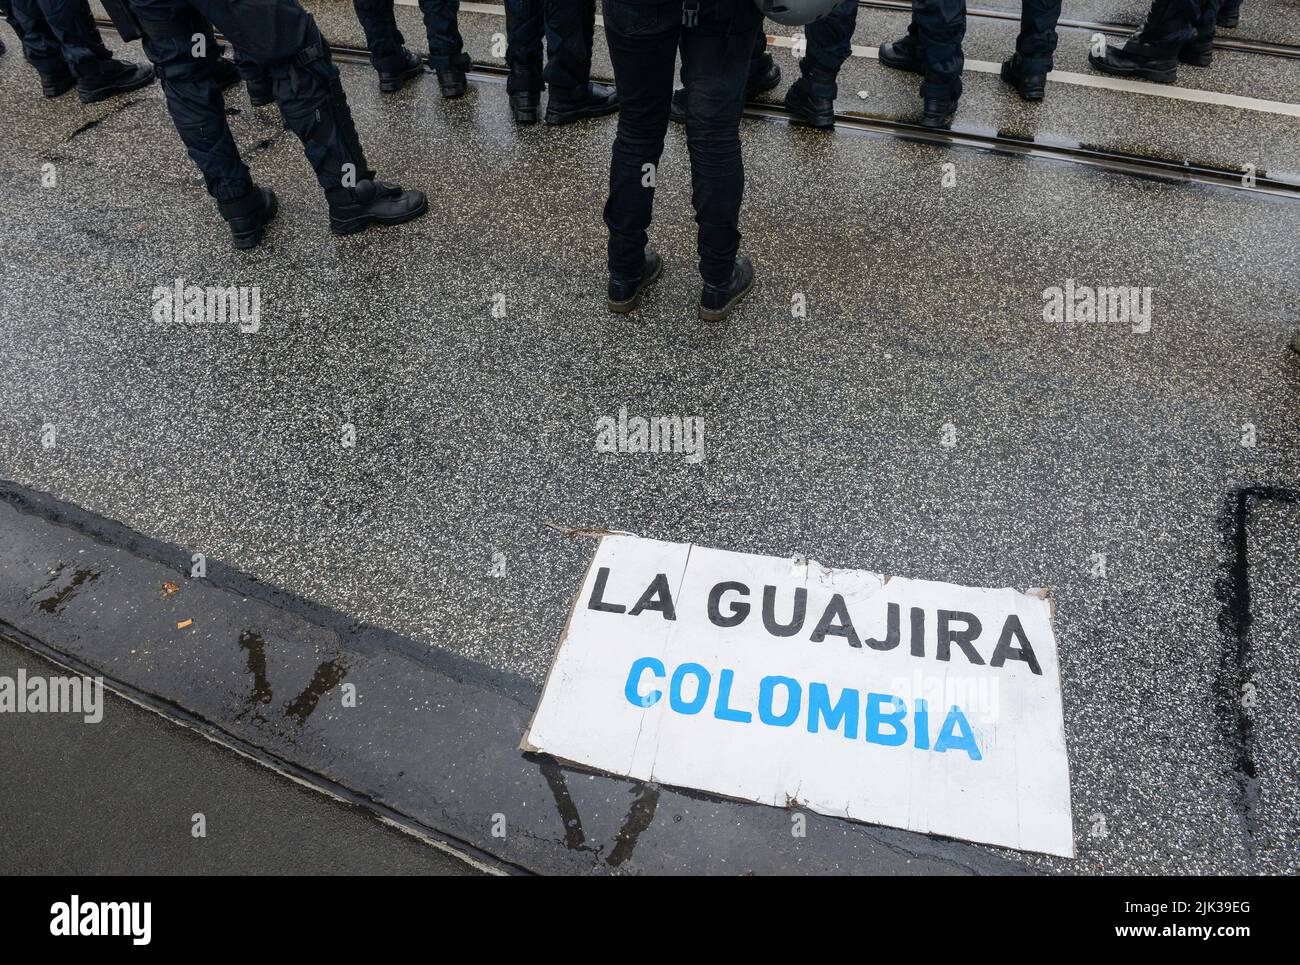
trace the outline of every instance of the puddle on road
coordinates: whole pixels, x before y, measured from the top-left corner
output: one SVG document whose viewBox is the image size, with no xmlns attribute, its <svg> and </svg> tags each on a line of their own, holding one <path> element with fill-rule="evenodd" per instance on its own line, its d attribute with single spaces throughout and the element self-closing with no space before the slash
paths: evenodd
<svg viewBox="0 0 1300 965">
<path fill-rule="evenodd" d="M 553 796 L 564 830 L 566 847 L 573 851 L 583 851 L 602 856 L 604 850 L 602 845 L 591 846 L 587 842 L 580 815 L 568 788 L 564 770 L 556 759 L 548 755 L 529 755 L 525 758 L 535 758 Z M 614 846 L 604 860 L 609 866 L 618 867 L 631 858 L 640 836 L 651 825 L 657 808 L 660 792 L 656 786 L 633 781 L 631 787 L 635 795 L 616 837 Z"/>
<path fill-rule="evenodd" d="M 67 603 L 79 590 L 85 584 L 95 582 L 102 573 L 86 568 L 75 570 L 69 583 L 52 595 L 36 602 L 37 608 L 48 614 L 62 613 Z M 49 580 L 37 592 L 47 589 L 53 585 L 66 568 L 67 564 L 60 563 Z"/>
<path fill-rule="evenodd" d="M 252 689 L 245 699 L 245 707 L 238 717 L 243 718 L 250 714 L 261 720 L 266 720 L 260 708 L 273 702 L 274 691 L 269 677 L 267 655 L 267 642 L 261 634 L 252 630 L 245 630 L 239 636 L 239 646 L 246 654 L 246 672 L 254 677 Z M 323 661 L 316 669 L 312 678 L 305 688 L 287 703 L 283 714 L 299 726 L 303 726 L 316 709 L 322 697 L 344 680 L 348 667 L 341 657 Z"/>
</svg>

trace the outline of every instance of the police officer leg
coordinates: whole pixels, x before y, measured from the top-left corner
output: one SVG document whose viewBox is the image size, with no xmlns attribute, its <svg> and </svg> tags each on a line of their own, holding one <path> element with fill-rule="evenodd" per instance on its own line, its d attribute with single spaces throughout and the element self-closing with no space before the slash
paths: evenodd
<svg viewBox="0 0 1300 965">
<path fill-rule="evenodd" d="M 544 0 L 505 0 L 506 33 L 507 41 L 506 59 L 509 70 L 507 85 L 512 115 L 518 123 L 534 123 L 540 119 L 540 96 L 543 85 Z"/>
<path fill-rule="evenodd" d="M 1221 7 L 1221 0 L 1203 0 L 1202 6 L 1193 24 L 1194 36 L 1184 43 L 1179 50 L 1178 57 L 1179 62 L 1194 66 L 1207 67 L 1213 62 L 1213 42 L 1216 34 L 1218 17 Z"/>
<path fill-rule="evenodd" d="M 923 75 L 925 71 L 916 4 L 914 2 L 911 17 L 906 34 L 899 40 L 882 44 L 878 51 L 879 62 L 886 66 Z"/>
<path fill-rule="evenodd" d="M 411 79 L 423 73 L 423 64 L 420 58 L 405 47 L 405 40 L 396 24 L 393 0 L 353 0 L 356 14 L 365 34 L 372 64 L 379 76 L 380 88 L 382 92 L 394 92 L 399 90 Z"/>
<path fill-rule="evenodd" d="M 233 60 L 247 89 L 251 106 L 255 108 L 266 106 L 274 102 L 273 82 L 270 73 L 236 48 L 233 53 Z"/>
<path fill-rule="evenodd" d="M 131 7 L 140 22 L 145 52 L 161 77 L 167 109 L 190 156 L 203 175 L 208 193 L 215 199 L 232 232 L 235 248 L 252 248 L 260 241 L 265 224 L 274 217 L 277 202 L 272 191 L 257 188 L 240 156 L 226 119 L 224 99 L 206 50 L 209 42 L 215 43 L 207 27 L 185 0 L 131 0 Z"/>
<path fill-rule="evenodd" d="M 738 254 L 741 237 L 738 226 L 744 183 L 739 127 L 753 46 L 753 32 L 761 28 L 762 17 L 752 0 L 699 0 L 698 26 L 683 25 L 680 45 L 688 94 L 687 140 L 692 172 L 692 201 L 698 227 L 699 266 L 704 283 L 697 314 L 704 321 L 722 321 L 754 285 L 754 270 L 748 259 Z"/>
<path fill-rule="evenodd" d="M 235 46 L 272 73 L 275 97 L 288 127 L 299 137 L 329 203 L 331 231 L 347 235 L 370 226 L 400 224 L 427 212 L 427 199 L 422 192 L 404 190 L 398 185 L 378 180 L 366 160 L 337 70 L 313 18 L 294 0 L 190 0 Z M 131 0 L 135 5 L 176 0 Z"/>
<path fill-rule="evenodd" d="M 69 90 L 76 82 L 64 58 L 58 41 L 47 22 L 36 0 L 12 0 L 7 18 L 20 38 L 25 58 L 38 72 L 42 80 L 43 93 L 47 97 L 57 97 Z"/>
<path fill-rule="evenodd" d="M 1089 61 L 1097 69 L 1116 76 L 1135 77 L 1168 84 L 1175 81 L 1179 50 L 1196 36 L 1196 27 L 1201 15 L 1203 0 L 1155 0 L 1143 27 L 1118 48 L 1107 45 L 1102 53 L 1090 52 Z"/>
<path fill-rule="evenodd" d="M 84 103 L 92 103 L 148 85 L 155 79 L 152 68 L 114 59 L 104 45 L 86 0 L 36 0 L 46 22 L 59 44 L 62 55 L 76 80 L 79 99 Z"/>
<path fill-rule="evenodd" d="M 429 47 L 428 64 L 435 70 L 442 95 L 447 98 L 455 98 L 465 95 L 467 88 L 466 72 L 472 63 L 463 48 L 463 41 L 458 28 L 459 0 L 418 0 L 423 15 Z"/>
<path fill-rule="evenodd" d="M 595 13 L 594 0 L 544 0 L 547 59 L 544 75 L 549 91 L 545 121 L 548 125 L 562 125 L 586 118 L 607 115 L 618 109 L 618 95 L 615 87 L 590 81 L 590 72 Z"/>
<path fill-rule="evenodd" d="M 842 0 L 827 15 L 807 25 L 805 31 L 807 45 L 805 56 L 800 60 L 801 75 L 786 92 L 785 103 L 797 121 L 819 128 L 834 127 L 834 104 L 837 94 L 837 74 L 851 54 L 858 7 L 857 0 Z"/>
<path fill-rule="evenodd" d="M 621 95 L 620 113 L 611 154 L 609 195 L 603 215 L 608 231 L 608 307 L 616 313 L 627 313 L 638 307 L 644 290 L 661 276 L 663 263 L 659 255 L 647 249 L 647 230 L 651 222 L 657 172 L 669 118 L 674 68 L 681 24 L 681 5 L 669 2 L 650 7 L 625 0 L 603 0 L 604 25 L 615 76 Z"/>
<path fill-rule="evenodd" d="M 1022 19 L 1015 52 L 1001 67 L 1001 78 L 1013 86 L 1024 100 L 1031 101 L 1042 100 L 1045 95 L 1046 76 L 1053 68 L 1052 58 L 1059 39 L 1055 30 L 1061 11 L 1061 0 L 1022 0 Z"/>
<path fill-rule="evenodd" d="M 922 126 L 933 128 L 947 127 L 956 108 L 962 89 L 961 75 L 964 64 L 962 45 L 966 27 L 965 0 L 914 0 L 913 13 L 925 69 L 920 91 L 923 101 Z"/>
</svg>

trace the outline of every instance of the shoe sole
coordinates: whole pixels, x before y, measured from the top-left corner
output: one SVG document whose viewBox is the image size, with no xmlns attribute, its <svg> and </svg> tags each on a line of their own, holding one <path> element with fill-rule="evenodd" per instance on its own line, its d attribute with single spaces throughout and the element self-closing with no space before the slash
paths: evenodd
<svg viewBox="0 0 1300 965">
<path fill-rule="evenodd" d="M 533 124 L 538 122 L 540 118 L 540 108 L 522 109 L 517 109 L 512 107 L 511 110 L 514 121 L 520 124 Z"/>
<path fill-rule="evenodd" d="M 374 215 L 366 215 L 344 221 L 330 220 L 330 227 L 332 232 L 337 235 L 348 235 L 360 232 L 373 225 L 386 226 L 392 226 L 401 224 L 419 217 L 428 211 L 428 202 L 427 197 L 419 208 L 405 214 L 394 217 L 385 217 Z"/>
<path fill-rule="evenodd" d="M 622 301 L 607 300 L 607 305 L 610 311 L 617 314 L 627 314 L 639 307 L 642 297 L 646 290 L 658 281 L 664 271 L 664 263 L 662 258 L 656 270 L 649 278 L 644 279 L 634 295 L 629 299 Z"/>
<path fill-rule="evenodd" d="M 239 250 L 246 250 L 256 247 L 264 237 L 265 229 L 275 217 L 278 212 L 278 199 L 273 195 L 270 204 L 270 212 L 266 221 L 253 232 L 233 235 L 233 246 Z"/>
<path fill-rule="evenodd" d="M 1180 53 L 1178 57 L 1179 62 L 1187 65 L 1199 67 L 1207 67 L 1212 64 L 1213 56 L 1212 52 L 1207 52 L 1202 54 L 1190 55 L 1185 57 Z"/>
<path fill-rule="evenodd" d="M 78 92 L 81 103 L 90 104 L 133 91 L 151 85 L 156 79 L 156 75 L 151 74 L 147 79 L 137 82 L 98 90 L 89 94 Z"/>
<path fill-rule="evenodd" d="M 417 68 L 413 68 L 407 72 L 393 78 L 381 79 L 380 84 L 380 90 L 384 93 L 392 93 L 400 91 L 410 80 L 419 76 L 425 72 L 422 66 Z"/>
<path fill-rule="evenodd" d="M 1099 71 L 1112 76 L 1129 77 L 1137 77 L 1157 83 L 1174 83 L 1176 79 L 1176 69 L 1170 69 L 1158 70 L 1146 67 L 1136 67 L 1132 69 L 1119 70 L 1106 66 L 1090 57 L 1090 64 Z"/>
<path fill-rule="evenodd" d="M 563 114 L 553 113 L 548 109 L 545 118 L 545 123 L 550 126 L 560 126 L 586 119 L 606 116 L 617 112 L 619 108 L 619 102 L 604 107 L 584 110 L 577 112 Z"/>
<path fill-rule="evenodd" d="M 734 296 L 719 309 L 709 309 L 701 304 L 698 308 L 698 316 L 701 321 L 710 322 L 720 322 L 730 315 L 739 303 L 754 287 L 756 277 L 752 277 L 748 285 Z"/>
</svg>

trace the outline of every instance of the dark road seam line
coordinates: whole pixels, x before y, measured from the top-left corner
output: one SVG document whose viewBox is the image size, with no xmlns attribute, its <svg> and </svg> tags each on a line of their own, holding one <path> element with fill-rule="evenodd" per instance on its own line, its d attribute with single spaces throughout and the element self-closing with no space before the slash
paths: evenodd
<svg viewBox="0 0 1300 965">
<path fill-rule="evenodd" d="M 1237 790 L 1237 804 L 1245 825 L 1248 853 L 1252 862 L 1256 860 L 1255 848 L 1259 830 L 1259 785 L 1254 750 L 1254 723 L 1243 700 L 1243 688 L 1253 675 L 1253 657 L 1249 633 L 1253 620 L 1251 608 L 1249 529 L 1252 503 L 1273 502 L 1300 506 L 1300 491 L 1258 484 L 1233 490 L 1226 497 L 1222 520 L 1222 532 L 1228 559 L 1223 565 L 1224 575 L 1217 583 L 1216 594 L 1222 605 L 1218 621 L 1224 640 L 1218 676 L 1218 709 L 1221 728 L 1232 755 L 1232 768 Z"/>
</svg>

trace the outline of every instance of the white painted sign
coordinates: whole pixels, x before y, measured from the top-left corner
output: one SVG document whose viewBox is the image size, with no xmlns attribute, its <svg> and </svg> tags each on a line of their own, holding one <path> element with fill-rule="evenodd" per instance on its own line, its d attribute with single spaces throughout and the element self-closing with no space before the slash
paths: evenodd
<svg viewBox="0 0 1300 965">
<path fill-rule="evenodd" d="M 622 535 L 603 536 L 580 591 L 522 748 L 620 775 L 760 802 L 1030 851 L 1073 857 L 1072 819 L 1057 654 L 1049 600 L 1012 589 L 981 589 L 877 574 Z"/>
</svg>

